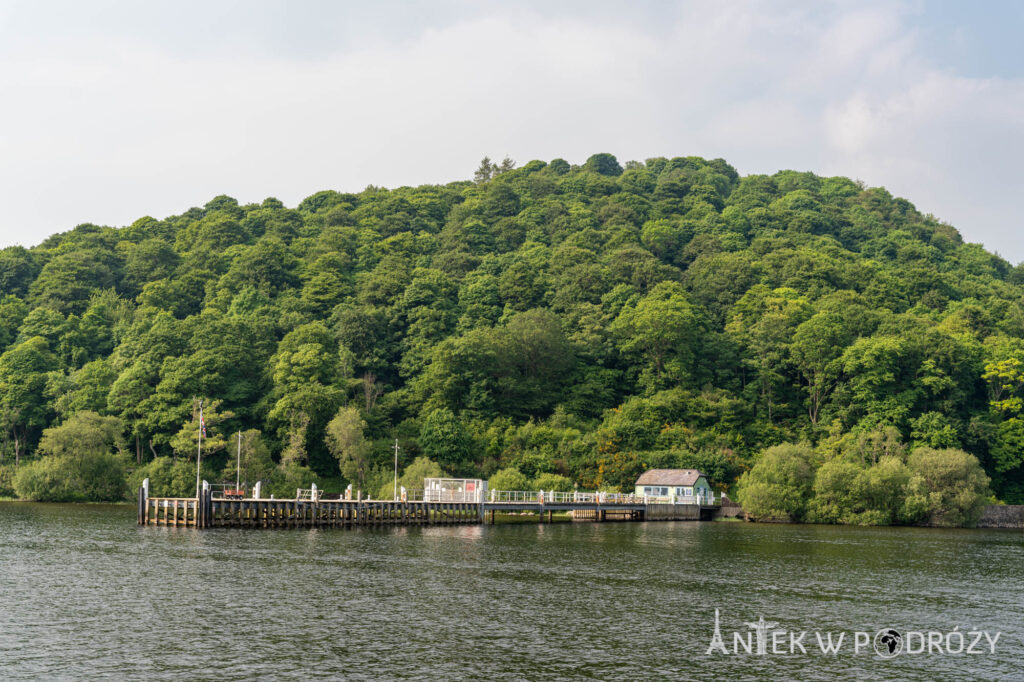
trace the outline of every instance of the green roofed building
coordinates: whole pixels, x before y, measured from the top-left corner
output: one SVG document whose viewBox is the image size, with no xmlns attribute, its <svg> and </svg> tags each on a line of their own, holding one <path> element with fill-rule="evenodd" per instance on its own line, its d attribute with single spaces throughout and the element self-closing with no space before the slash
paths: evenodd
<svg viewBox="0 0 1024 682">
<path fill-rule="evenodd" d="M 694 502 L 692 503 L 710 504 L 713 499 L 713 491 L 704 474 L 694 469 L 651 469 L 640 476 L 636 482 L 635 489 L 635 495 L 681 503 Z"/>
</svg>

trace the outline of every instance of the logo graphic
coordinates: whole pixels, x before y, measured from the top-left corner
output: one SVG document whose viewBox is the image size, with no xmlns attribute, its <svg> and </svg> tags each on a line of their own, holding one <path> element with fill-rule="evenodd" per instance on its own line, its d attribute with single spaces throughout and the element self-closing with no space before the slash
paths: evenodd
<svg viewBox="0 0 1024 682">
<path fill-rule="evenodd" d="M 899 632 L 893 629 L 882 629 L 877 632 L 874 638 L 873 645 L 875 651 L 878 656 L 885 659 L 892 658 L 900 654 L 903 648 L 903 637 Z"/>
<path fill-rule="evenodd" d="M 979 630 L 961 631 L 958 625 L 947 631 L 897 630 L 891 627 L 884 628 L 873 634 L 868 631 L 822 631 L 783 628 L 781 623 L 767 620 L 762 616 L 755 621 L 743 622 L 747 630 L 723 634 L 719 609 L 715 608 L 713 633 L 705 654 L 746 655 L 762 656 L 771 655 L 805 655 L 819 652 L 826 657 L 848 652 L 856 655 L 873 653 L 882 659 L 892 659 L 901 655 L 968 655 L 995 654 L 1002 633 Z"/>
</svg>

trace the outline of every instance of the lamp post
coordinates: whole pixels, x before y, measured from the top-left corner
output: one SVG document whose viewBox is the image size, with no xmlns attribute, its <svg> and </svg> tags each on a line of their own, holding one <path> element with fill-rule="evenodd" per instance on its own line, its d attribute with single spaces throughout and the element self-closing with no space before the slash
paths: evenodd
<svg viewBox="0 0 1024 682">
<path fill-rule="evenodd" d="M 196 494 L 197 500 L 200 496 L 201 476 L 201 446 L 205 428 L 203 417 L 202 404 L 202 399 L 199 402 L 199 425 L 198 438 L 197 461 Z"/>
<path fill-rule="evenodd" d="M 397 484 L 398 476 L 398 457 L 399 447 L 398 440 L 396 437 L 394 445 L 394 451 L 395 455 L 394 460 L 394 483 L 393 500 L 398 501 L 398 488 Z"/>
<path fill-rule="evenodd" d="M 240 488 L 240 464 L 241 442 L 241 432 L 239 429 L 238 436 L 237 456 L 236 461 L 236 485 L 235 487 L 236 495 L 238 494 L 237 492 Z"/>
</svg>

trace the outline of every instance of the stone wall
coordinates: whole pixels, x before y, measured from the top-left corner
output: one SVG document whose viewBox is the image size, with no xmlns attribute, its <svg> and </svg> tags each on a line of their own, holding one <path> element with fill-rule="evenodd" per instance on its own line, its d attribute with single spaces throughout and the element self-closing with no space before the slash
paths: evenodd
<svg viewBox="0 0 1024 682">
<path fill-rule="evenodd" d="M 691 504 L 652 503 L 647 505 L 645 519 L 649 521 L 678 520 L 699 520 L 701 515 L 701 510 L 699 505 Z"/>
<path fill-rule="evenodd" d="M 737 518 L 735 517 L 743 518 L 744 516 L 743 508 L 738 505 L 727 506 L 723 505 L 714 513 L 714 518 Z"/>
<path fill-rule="evenodd" d="M 983 528 L 1001 528 L 1024 529 L 1024 505 L 990 505 L 985 508 L 981 518 L 976 527 Z"/>
<path fill-rule="evenodd" d="M 723 518 L 744 518 L 744 512 L 741 506 L 730 499 L 724 493 L 721 497 L 721 505 L 714 515 L 714 519 Z"/>
</svg>

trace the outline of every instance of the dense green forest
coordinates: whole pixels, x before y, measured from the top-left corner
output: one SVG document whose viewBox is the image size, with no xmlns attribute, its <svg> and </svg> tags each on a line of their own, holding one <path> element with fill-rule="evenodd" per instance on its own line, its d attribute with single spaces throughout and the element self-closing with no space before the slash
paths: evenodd
<svg viewBox="0 0 1024 682">
<path fill-rule="evenodd" d="M 883 460 L 926 474 L 928 453 L 968 452 L 978 459 L 999 500 L 1024 503 L 1024 269 L 963 240 L 956 230 L 885 191 L 852 180 L 791 171 L 742 177 L 726 161 L 689 157 L 620 163 L 610 154 L 596 154 L 577 167 L 565 161 L 482 163 L 473 180 L 433 186 L 317 192 L 290 209 L 274 198 L 243 206 L 227 195 L 163 220 L 145 217 L 122 229 L 84 224 L 32 247 L 0 250 L 0 494 L 49 499 L 102 499 L 122 495 L 144 475 L 184 493 L 194 484 L 199 399 L 204 403 L 207 479 L 233 478 L 237 431 L 242 433 L 245 479 L 272 479 L 283 491 L 319 476 L 323 485 L 377 490 L 389 480 L 396 437 L 403 465 L 532 485 L 630 489 L 637 475 L 650 466 L 699 466 L 719 488 L 731 488 L 773 446 L 799 449 L 810 468 L 804 491 L 817 490 L 814 470 L 867 476 Z"/>
</svg>

